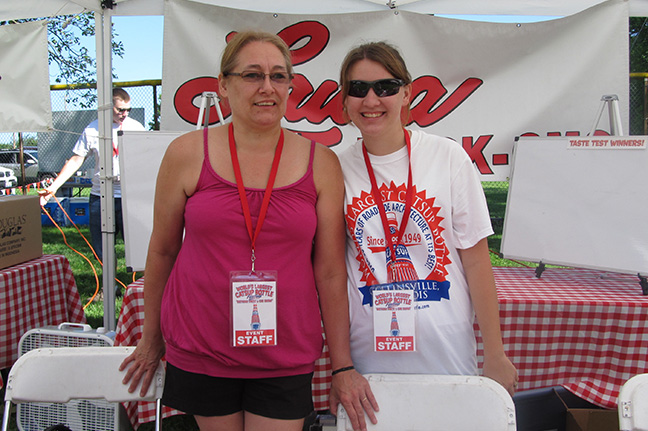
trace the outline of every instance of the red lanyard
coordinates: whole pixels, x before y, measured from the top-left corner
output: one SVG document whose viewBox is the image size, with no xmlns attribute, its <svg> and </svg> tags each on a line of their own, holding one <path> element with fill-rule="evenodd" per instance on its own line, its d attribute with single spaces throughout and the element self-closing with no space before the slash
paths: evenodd
<svg viewBox="0 0 648 431">
<path fill-rule="evenodd" d="M 372 187 L 372 194 L 380 214 L 386 239 L 387 245 L 391 251 L 391 260 L 396 261 L 396 248 L 401 242 L 408 222 L 412 204 L 413 187 L 412 183 L 411 154 L 411 148 L 410 137 L 407 130 L 403 129 L 408 153 L 408 182 L 405 200 L 406 200 L 400 228 L 397 234 L 396 241 L 392 240 L 392 235 L 389 230 L 389 226 L 382 198 L 379 191 L 376 180 L 373 168 L 370 161 L 364 142 L 362 146 L 364 159 L 371 183 Z"/>
<path fill-rule="evenodd" d="M 117 143 L 113 138 L 112 144 L 113 142 L 113 157 L 118 156 L 119 152 L 117 144 Z M 120 124 L 118 130 L 121 131 L 122 129 L 122 124 Z"/>
<path fill-rule="evenodd" d="M 234 135 L 233 124 L 230 123 L 228 132 L 229 136 L 229 144 L 231 157 L 242 208 L 248 233 L 251 241 L 252 257 L 252 271 L 254 271 L 255 253 L 255 243 L 261 229 L 268 208 L 273 187 L 277 173 L 284 142 L 284 134 L 282 128 L 276 149 L 272 166 L 261 207 L 256 227 L 253 234 L 251 213 L 249 207 L 236 150 L 236 145 Z"/>
</svg>

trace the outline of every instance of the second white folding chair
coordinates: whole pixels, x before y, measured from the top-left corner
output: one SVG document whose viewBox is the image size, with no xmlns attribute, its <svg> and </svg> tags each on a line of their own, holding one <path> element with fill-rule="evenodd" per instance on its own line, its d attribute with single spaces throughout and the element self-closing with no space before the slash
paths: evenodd
<svg viewBox="0 0 648 431">
<path fill-rule="evenodd" d="M 493 380 L 484 377 L 472 376 L 407 375 L 403 374 L 366 374 L 380 408 L 377 414 L 378 424 L 374 425 L 367 420 L 368 430 L 377 431 L 445 431 L 449 430 L 460 431 L 516 431 L 515 408 L 512 398 L 504 388 Z M 353 429 L 344 408 L 340 407 L 337 418 L 337 431 L 349 431 Z"/>
<path fill-rule="evenodd" d="M 637 375 L 629 379 L 622 387 L 619 394 L 618 403 L 620 431 L 648 431 L 648 373 Z"/>
</svg>

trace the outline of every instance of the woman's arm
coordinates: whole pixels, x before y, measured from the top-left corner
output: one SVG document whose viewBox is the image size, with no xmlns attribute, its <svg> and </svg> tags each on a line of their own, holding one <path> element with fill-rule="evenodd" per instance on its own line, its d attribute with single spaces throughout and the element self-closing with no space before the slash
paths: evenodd
<svg viewBox="0 0 648 431">
<path fill-rule="evenodd" d="M 133 392 L 142 380 L 141 394 L 145 394 L 152 380 L 158 363 L 165 351 L 165 343 L 161 333 L 160 324 L 161 303 L 164 289 L 182 243 L 184 224 L 184 211 L 187 198 L 194 192 L 202 158 L 202 153 L 199 148 L 196 156 L 196 143 L 192 141 L 192 135 L 183 135 L 170 144 L 161 164 L 157 179 L 155 195 L 153 228 L 149 245 L 145 271 L 144 288 L 144 310 L 145 316 L 142 336 L 134 353 L 125 359 L 119 369 L 129 368 L 122 382 L 130 385 L 129 390 Z"/>
<path fill-rule="evenodd" d="M 345 261 L 345 236 L 343 206 L 344 202 L 344 187 L 340 165 L 334 153 L 328 149 L 318 145 L 314 165 L 315 182 L 318 194 L 316 211 L 318 223 L 315 237 L 313 261 L 315 278 L 320 300 L 320 305 L 331 361 L 331 369 L 335 370 L 353 365 L 350 354 L 349 339 L 349 320 L 347 286 L 347 277 Z M 343 404 L 355 429 L 366 429 L 364 412 L 365 410 L 372 423 L 376 423 L 374 411 L 378 411 L 378 406 L 367 381 L 353 369 L 333 376 L 330 400 L 331 411 L 335 414 L 339 403 Z"/>
<path fill-rule="evenodd" d="M 471 248 L 458 250 L 460 255 L 466 276 L 477 320 L 479 324 L 484 344 L 484 361 L 483 372 L 484 376 L 494 379 L 503 386 L 513 395 L 518 379 L 517 370 L 505 354 L 501 335 L 499 310 L 496 287 L 491 265 L 488 249 L 487 239 L 484 238 Z"/>
</svg>

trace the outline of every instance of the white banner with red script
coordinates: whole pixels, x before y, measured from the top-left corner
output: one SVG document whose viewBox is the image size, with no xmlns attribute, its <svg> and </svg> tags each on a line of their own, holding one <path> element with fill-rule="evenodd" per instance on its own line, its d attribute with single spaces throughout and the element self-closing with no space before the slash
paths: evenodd
<svg viewBox="0 0 648 431">
<path fill-rule="evenodd" d="M 52 129 L 51 101 L 50 96 L 46 21 L 10 24 L 0 26 L 0 132 L 24 132 L 47 131 Z"/>
<path fill-rule="evenodd" d="M 198 120 L 203 91 L 217 91 L 220 56 L 230 33 L 249 29 L 260 29 L 280 35 L 291 48 L 296 73 L 283 126 L 331 147 L 338 152 L 360 137 L 356 127 L 344 124 L 338 85 L 340 64 L 350 47 L 369 41 L 385 40 L 397 46 L 403 54 L 413 79 L 413 97 L 409 127 L 452 138 L 468 152 L 484 181 L 503 181 L 509 176 L 513 142 L 517 136 L 584 136 L 590 132 L 603 105 L 602 95 L 618 94 L 622 123 L 628 125 L 628 3 L 622 0 L 610 0 L 574 15 L 551 21 L 526 24 L 484 23 L 443 18 L 401 11 L 387 11 L 325 15 L 295 15 L 252 12 L 207 5 L 185 0 L 166 0 L 165 11 L 162 110 L 162 128 L 169 131 L 193 130 Z M 597 134 L 610 134 L 606 114 L 598 125 Z M 217 111 L 212 107 L 209 112 L 210 125 L 218 122 Z M 220 105 L 226 120 L 231 112 L 224 100 Z"/>
</svg>

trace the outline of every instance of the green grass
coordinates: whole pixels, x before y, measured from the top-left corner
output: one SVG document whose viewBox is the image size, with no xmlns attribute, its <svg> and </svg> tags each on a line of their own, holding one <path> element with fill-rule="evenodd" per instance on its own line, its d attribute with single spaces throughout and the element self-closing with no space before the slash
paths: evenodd
<svg viewBox="0 0 648 431">
<path fill-rule="evenodd" d="M 83 305 L 88 304 L 85 311 L 87 321 L 94 328 L 103 326 L 103 305 L 101 288 L 103 284 L 103 270 L 101 264 L 94 256 L 89 246 L 85 241 L 84 237 L 90 242 L 90 235 L 88 226 L 80 226 L 78 231 L 73 227 L 61 227 L 62 232 L 53 226 L 43 226 L 43 253 L 64 255 L 70 263 L 81 299 Z M 126 285 L 133 281 L 133 274 L 126 271 L 123 239 L 117 238 L 115 242 L 115 254 L 117 259 L 116 278 Z M 121 306 L 121 298 L 117 298 L 116 309 L 116 320 Z M 97 279 L 99 284 L 99 293 L 90 304 L 89 302 L 97 290 Z"/>
<path fill-rule="evenodd" d="M 489 249 L 491 250 L 491 260 L 492 266 L 504 266 L 509 267 L 514 266 L 535 266 L 535 264 L 528 262 L 522 262 L 514 261 L 500 257 L 500 252 L 505 213 L 508 191 L 508 182 L 483 182 L 482 184 L 487 201 L 488 206 L 494 233 L 488 240 Z"/>
</svg>

